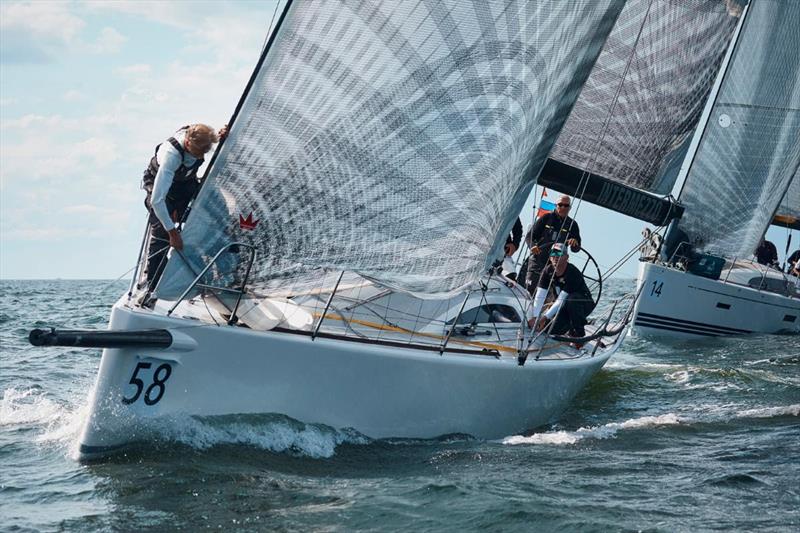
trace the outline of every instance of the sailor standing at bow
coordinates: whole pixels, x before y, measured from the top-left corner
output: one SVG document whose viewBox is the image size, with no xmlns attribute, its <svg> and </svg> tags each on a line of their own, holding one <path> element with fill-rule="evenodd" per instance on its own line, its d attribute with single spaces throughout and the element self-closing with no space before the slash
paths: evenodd
<svg viewBox="0 0 800 533">
<path fill-rule="evenodd" d="M 227 136 L 227 126 L 221 128 L 218 135 L 210 126 L 203 124 L 194 124 L 180 129 L 171 137 L 156 147 L 155 153 L 144 173 L 142 185 L 146 192 L 145 205 L 149 211 L 150 236 L 147 251 L 146 275 L 148 286 L 148 293 L 154 289 L 164 268 L 167 248 L 171 246 L 178 250 L 183 249 L 183 242 L 179 230 L 179 224 L 199 186 L 197 171 L 204 161 L 204 156 L 220 138 Z"/>
</svg>

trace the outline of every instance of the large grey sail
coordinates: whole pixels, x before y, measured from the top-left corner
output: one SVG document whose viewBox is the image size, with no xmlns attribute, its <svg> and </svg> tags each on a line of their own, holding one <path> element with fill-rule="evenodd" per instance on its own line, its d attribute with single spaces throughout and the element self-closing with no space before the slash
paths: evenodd
<svg viewBox="0 0 800 533">
<path fill-rule="evenodd" d="M 689 140 L 700 117 L 739 18 L 744 0 L 629 0 L 610 35 L 551 154 L 553 160 L 628 186 L 661 194 L 667 194 L 672 188 Z M 559 166 L 553 171 L 563 173 L 566 167 Z"/>
<path fill-rule="evenodd" d="M 800 2 L 793 0 L 752 0 L 732 57 L 680 197 L 687 210 L 679 226 L 699 250 L 730 257 L 747 257 L 753 253 L 779 206 L 800 163 Z"/>
<path fill-rule="evenodd" d="M 619 0 L 512 0 L 346 1 L 293 2 L 286 11 L 260 69 L 188 219 L 184 233 L 185 251 L 172 257 L 156 293 L 165 298 L 182 290 L 220 248 L 233 241 L 252 243 L 259 250 L 250 281 L 291 284 L 320 271 L 354 271 L 385 286 L 423 294 L 452 292 L 478 279 L 500 253 L 499 236 L 509 231 L 624 3 Z M 211 282 L 226 284 L 241 277 L 244 267 L 237 254 L 225 254 L 213 269 Z"/>
</svg>

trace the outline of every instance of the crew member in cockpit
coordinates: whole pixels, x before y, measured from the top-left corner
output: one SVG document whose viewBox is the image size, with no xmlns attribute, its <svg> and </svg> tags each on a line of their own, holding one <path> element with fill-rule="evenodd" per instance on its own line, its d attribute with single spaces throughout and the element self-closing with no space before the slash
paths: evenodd
<svg viewBox="0 0 800 533">
<path fill-rule="evenodd" d="M 568 214 L 571 207 L 571 200 L 569 196 L 563 194 L 557 201 L 555 210 L 540 217 L 535 223 L 526 236 L 526 243 L 531 247 L 531 255 L 528 262 L 526 285 L 531 294 L 535 291 L 543 268 L 547 263 L 551 246 L 555 243 L 567 243 L 573 252 L 580 251 L 581 241 L 579 226 Z"/>
<path fill-rule="evenodd" d="M 535 294 L 532 314 L 528 325 L 538 331 L 544 328 L 549 320 L 556 318 L 550 333 L 557 335 L 567 334 L 571 337 L 579 338 L 585 336 L 585 327 L 588 315 L 593 311 L 595 304 L 593 297 L 585 282 L 583 275 L 577 267 L 569 263 L 569 258 L 565 243 L 555 243 L 549 253 L 549 262 L 543 269 Z M 558 296 L 555 302 L 543 315 L 542 311 L 550 286 L 558 290 Z"/>
<path fill-rule="evenodd" d="M 780 270 L 780 264 L 778 260 L 778 254 L 776 246 L 772 242 L 762 238 L 755 254 L 758 263 L 764 265 Z"/>
</svg>

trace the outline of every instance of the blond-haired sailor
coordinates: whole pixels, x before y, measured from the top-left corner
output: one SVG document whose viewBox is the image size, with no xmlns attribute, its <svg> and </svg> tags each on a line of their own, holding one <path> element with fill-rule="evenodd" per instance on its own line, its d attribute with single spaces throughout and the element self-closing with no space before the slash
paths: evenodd
<svg viewBox="0 0 800 533">
<path fill-rule="evenodd" d="M 183 249 L 183 242 L 179 230 L 179 224 L 199 186 L 197 172 L 204 161 L 204 157 L 219 140 L 227 135 L 227 126 L 223 126 L 218 133 L 211 127 L 205 124 L 193 124 L 181 128 L 172 136 L 156 147 L 154 155 L 144 173 L 142 186 L 147 193 L 145 204 L 149 211 L 150 236 L 147 251 L 146 273 L 149 292 L 155 287 L 165 263 L 167 247 L 171 246 L 179 250 Z"/>
</svg>

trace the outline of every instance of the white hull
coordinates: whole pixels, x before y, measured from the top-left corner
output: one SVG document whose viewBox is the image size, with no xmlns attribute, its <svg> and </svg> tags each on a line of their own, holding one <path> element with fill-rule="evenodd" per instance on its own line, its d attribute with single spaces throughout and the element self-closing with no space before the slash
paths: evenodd
<svg viewBox="0 0 800 533">
<path fill-rule="evenodd" d="M 90 415 L 80 439 L 80 453 L 83 459 L 102 454 L 140 438 L 149 421 L 183 415 L 219 415 L 249 413 L 279 413 L 307 423 L 320 423 L 336 428 L 352 428 L 371 438 L 398 437 L 429 438 L 452 433 L 464 433 L 483 438 L 498 438 L 544 424 L 556 418 L 618 347 L 624 335 L 619 336 L 615 344 L 591 354 L 574 350 L 571 358 L 534 360 L 533 356 L 521 367 L 513 354 L 500 357 L 454 349 L 440 355 L 439 350 L 323 337 L 312 340 L 309 332 L 256 331 L 234 326 L 211 326 L 182 318 L 169 318 L 146 310 L 132 309 L 119 302 L 113 309 L 110 330 L 169 329 L 175 339 L 170 349 L 105 349 L 91 402 Z"/>
<path fill-rule="evenodd" d="M 781 295 L 722 280 L 713 280 L 649 262 L 640 262 L 637 289 L 642 289 L 634 313 L 633 334 L 644 337 L 693 339 L 756 333 L 800 333 L 800 298 Z M 758 276 L 758 271 L 749 270 L 741 273 L 751 272 Z"/>
</svg>

